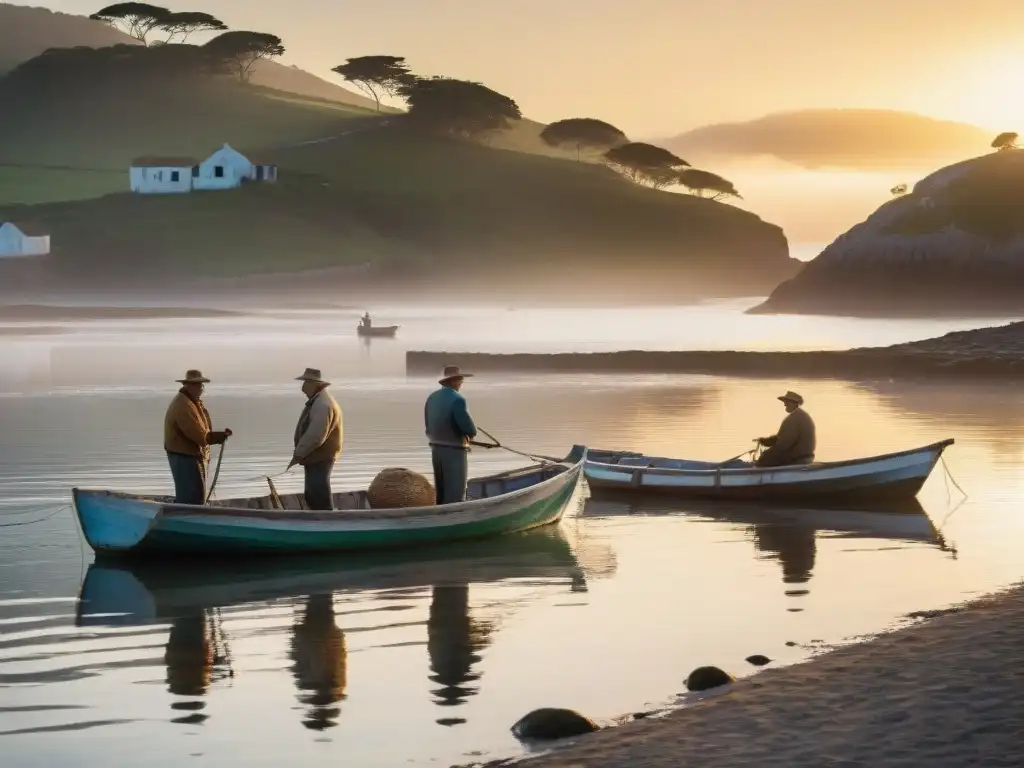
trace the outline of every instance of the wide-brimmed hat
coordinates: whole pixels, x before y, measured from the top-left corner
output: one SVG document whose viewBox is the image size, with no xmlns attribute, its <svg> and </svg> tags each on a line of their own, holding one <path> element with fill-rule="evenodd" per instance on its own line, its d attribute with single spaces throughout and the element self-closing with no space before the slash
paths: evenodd
<svg viewBox="0 0 1024 768">
<path fill-rule="evenodd" d="M 459 378 L 466 378 L 474 376 L 470 373 L 462 372 L 458 366 L 446 366 L 443 371 L 442 376 L 439 380 L 439 383 L 443 384 L 446 382 Z"/>
<path fill-rule="evenodd" d="M 777 399 L 783 402 L 792 402 L 798 405 L 803 405 L 804 401 L 802 396 L 792 391 L 788 391 L 783 395 L 778 397 Z"/>
<path fill-rule="evenodd" d="M 307 367 L 303 374 L 298 377 L 294 380 L 305 381 L 310 381 L 326 385 L 330 385 L 330 382 L 323 380 L 320 369 L 309 368 Z"/>
<path fill-rule="evenodd" d="M 175 381 L 182 384 L 201 383 L 210 383 L 210 379 L 204 377 L 201 371 L 196 369 L 187 370 L 184 378 Z"/>
</svg>

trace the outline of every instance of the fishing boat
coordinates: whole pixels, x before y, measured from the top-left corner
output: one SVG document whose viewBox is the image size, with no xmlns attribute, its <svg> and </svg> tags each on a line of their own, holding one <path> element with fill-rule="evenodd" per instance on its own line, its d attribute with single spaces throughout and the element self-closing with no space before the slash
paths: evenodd
<svg viewBox="0 0 1024 768">
<path fill-rule="evenodd" d="M 740 461 L 719 463 L 658 457 L 632 452 L 588 450 L 583 472 L 593 492 L 663 493 L 682 498 L 698 498 L 774 502 L 814 502 L 829 506 L 841 506 L 899 501 L 915 497 L 947 447 L 955 443 L 951 438 L 927 446 L 866 458 L 780 467 L 762 468 Z"/>
<path fill-rule="evenodd" d="M 225 554 L 280 554 L 331 551 L 351 551 L 433 544 L 508 534 L 559 522 L 578 484 L 587 449 L 576 445 L 562 462 L 546 462 L 469 481 L 466 502 L 442 505 L 391 509 L 371 509 L 365 490 L 334 493 L 334 511 L 304 511 L 302 493 L 223 500 L 206 506 L 175 504 L 172 498 L 131 494 L 108 490 L 72 489 L 73 503 L 84 536 L 95 552 L 108 556 L 168 554 L 220 555 Z"/>
<path fill-rule="evenodd" d="M 396 325 L 390 326 L 366 326 L 360 323 L 356 328 L 358 336 L 367 337 L 382 337 L 391 338 L 395 337 L 400 326 Z"/>
<path fill-rule="evenodd" d="M 271 562 L 249 559 L 195 561 L 186 568 L 175 562 L 136 560 L 100 560 L 90 565 L 81 586 L 76 608 L 76 626 L 124 626 L 166 621 L 204 609 L 222 608 L 292 597 L 350 590 L 407 590 L 428 587 L 472 585 L 514 579 L 565 579 L 571 584 L 612 575 L 600 569 L 591 570 L 579 560 L 562 527 L 551 526 L 501 537 L 419 548 L 414 551 L 393 550 L 353 553 L 343 559 L 331 554 L 315 554 L 300 558 L 284 558 Z"/>
</svg>

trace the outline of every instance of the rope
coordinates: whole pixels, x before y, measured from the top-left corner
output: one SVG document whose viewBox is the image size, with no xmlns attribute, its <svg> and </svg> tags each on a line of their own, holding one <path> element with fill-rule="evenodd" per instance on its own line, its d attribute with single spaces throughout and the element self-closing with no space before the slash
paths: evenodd
<svg viewBox="0 0 1024 768">
<path fill-rule="evenodd" d="M 6 523 L 0 524 L 0 528 L 6 528 L 30 525 L 46 521 L 56 516 L 65 510 L 72 507 L 69 505 L 65 505 L 50 514 L 43 517 L 31 520 L 12 523 Z"/>
<path fill-rule="evenodd" d="M 939 457 L 942 463 L 945 474 L 949 481 L 951 481 L 956 489 L 961 493 L 965 500 L 969 496 L 960 486 L 949 470 L 944 455 Z"/>
<path fill-rule="evenodd" d="M 215 488 L 219 478 L 222 463 L 227 441 L 227 436 L 221 444 L 214 476 L 213 480 L 206 498 L 205 503 L 208 505 L 213 496 Z"/>
<path fill-rule="evenodd" d="M 520 456 L 543 463 L 550 463 L 559 464 L 563 461 L 554 457 L 547 456 L 523 452 L 509 447 L 502 444 L 492 435 L 481 428 L 477 430 L 493 441 L 493 445 L 489 445 L 484 443 L 472 442 L 471 444 L 479 447 L 490 448 L 499 448 Z"/>
</svg>

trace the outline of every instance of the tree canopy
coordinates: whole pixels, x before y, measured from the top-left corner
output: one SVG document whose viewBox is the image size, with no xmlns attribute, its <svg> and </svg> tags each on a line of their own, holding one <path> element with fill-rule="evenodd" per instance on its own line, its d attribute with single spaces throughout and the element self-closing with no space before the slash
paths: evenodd
<svg viewBox="0 0 1024 768">
<path fill-rule="evenodd" d="M 647 184 L 658 189 L 678 182 L 680 168 L 690 166 L 687 162 L 664 148 L 641 142 L 632 142 L 613 147 L 603 155 L 607 162 L 629 178 L 638 183 Z"/>
<path fill-rule="evenodd" d="M 413 78 L 403 56 L 372 55 L 347 59 L 345 63 L 335 67 L 331 70 L 349 81 L 375 101 L 379 113 L 381 96 L 395 96 L 403 85 L 412 82 Z"/>
<path fill-rule="evenodd" d="M 731 182 L 720 176 L 711 172 L 692 168 L 686 168 L 677 172 L 678 182 L 696 195 L 714 200 L 720 200 L 727 197 L 741 197 Z"/>
<path fill-rule="evenodd" d="M 243 84 L 249 81 L 253 65 L 259 60 L 268 59 L 283 55 L 285 49 L 280 38 L 272 34 L 249 31 L 228 31 L 210 40 L 203 48 L 218 60 L 223 62 Z"/>
<path fill-rule="evenodd" d="M 474 138 L 489 132 L 509 128 L 509 121 L 522 119 L 520 109 L 514 100 L 475 82 L 435 76 L 431 78 L 410 78 L 399 86 L 399 93 L 406 99 L 408 106 L 407 120 L 414 126 L 422 130 L 463 138 Z"/>
<path fill-rule="evenodd" d="M 229 28 L 220 20 L 209 14 L 201 12 L 176 12 L 168 15 L 158 26 L 161 30 L 168 32 L 167 42 L 175 42 L 184 43 L 193 34 L 200 32 L 224 31 Z"/>
<path fill-rule="evenodd" d="M 571 118 L 554 122 L 545 127 L 540 134 L 542 140 L 550 146 L 556 147 L 575 146 L 578 161 L 582 149 L 593 150 L 605 150 L 628 141 L 624 132 L 609 123 L 594 118 Z"/>
<path fill-rule="evenodd" d="M 149 47 L 132 44 L 121 44 L 97 49 L 85 47 L 51 49 L 19 65 L 4 78 L 4 84 L 11 88 L 26 92 L 38 92 L 45 89 L 104 87 L 152 87 L 153 82 L 159 80 L 193 81 L 206 75 L 225 73 L 219 61 L 211 58 L 204 48 L 186 44 L 171 44 Z"/>
<path fill-rule="evenodd" d="M 1002 151 L 1017 148 L 1017 144 L 1019 137 L 1018 133 L 1014 132 L 1002 132 L 992 142 L 992 148 Z"/>
<path fill-rule="evenodd" d="M 144 43 L 147 41 L 147 35 L 154 29 L 160 28 L 162 24 L 173 15 L 168 8 L 143 3 L 128 2 L 110 5 L 91 15 L 90 19 L 102 21 L 113 27 L 120 29 L 130 36 Z"/>
</svg>

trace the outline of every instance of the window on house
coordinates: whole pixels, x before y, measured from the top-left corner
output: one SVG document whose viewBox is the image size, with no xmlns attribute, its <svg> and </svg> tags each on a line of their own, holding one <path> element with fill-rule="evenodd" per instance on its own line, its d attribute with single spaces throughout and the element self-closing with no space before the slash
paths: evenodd
<svg viewBox="0 0 1024 768">
<path fill-rule="evenodd" d="M 175 183 L 180 181 L 180 175 L 179 171 L 172 171 L 171 174 L 171 182 L 175 182 Z"/>
<path fill-rule="evenodd" d="M 223 178 L 225 174 L 224 173 L 224 167 L 219 165 L 214 167 L 214 176 L 217 178 Z"/>
<path fill-rule="evenodd" d="M 191 170 L 191 174 L 193 178 L 197 178 L 199 175 L 199 166 L 197 165 L 193 166 Z"/>
</svg>

